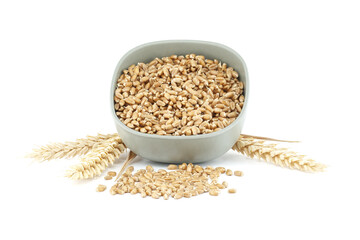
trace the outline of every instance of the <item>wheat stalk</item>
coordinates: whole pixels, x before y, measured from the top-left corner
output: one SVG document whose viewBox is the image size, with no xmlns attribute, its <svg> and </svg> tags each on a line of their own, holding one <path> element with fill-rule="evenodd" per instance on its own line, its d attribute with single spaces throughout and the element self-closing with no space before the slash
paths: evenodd
<svg viewBox="0 0 360 240">
<path fill-rule="evenodd" d="M 256 158 L 261 159 L 274 164 L 280 166 L 307 172 L 316 172 L 323 171 L 326 166 L 311 159 L 306 158 L 305 156 L 289 150 L 285 148 L 277 148 L 275 144 L 266 144 L 261 140 L 255 140 L 251 137 L 240 136 L 238 140 L 235 144 L 232 149 L 245 155 L 251 158 Z"/>
<path fill-rule="evenodd" d="M 260 140 L 274 141 L 278 142 L 293 143 L 297 143 L 300 141 L 292 141 L 286 140 L 282 140 L 271 138 L 258 136 L 243 134 L 239 135 L 245 138 L 250 138 Z"/>
<path fill-rule="evenodd" d="M 27 157 L 36 159 L 40 161 L 55 159 L 62 158 L 70 158 L 87 154 L 88 152 L 99 144 L 113 137 L 118 136 L 118 134 L 99 134 L 95 136 L 88 136 L 85 138 L 78 139 L 75 141 L 69 141 L 62 143 L 52 143 L 45 145 L 33 150 L 31 153 L 26 156 Z"/>
<path fill-rule="evenodd" d="M 121 175 L 125 169 L 128 164 L 130 164 L 130 162 L 138 155 L 134 153 L 135 152 L 130 151 L 127 157 L 127 158 L 123 164 L 122 168 L 120 170 L 117 175 L 115 179 L 115 181 L 118 181 L 121 176 Z"/>
<path fill-rule="evenodd" d="M 80 155 L 83 155 L 79 164 L 75 165 L 67 172 L 66 176 L 75 179 L 80 179 L 91 178 L 99 175 L 105 170 L 107 166 L 111 165 L 120 154 L 125 151 L 126 147 L 120 138 L 118 134 L 99 134 L 96 136 L 87 136 L 86 138 L 78 139 L 74 142 L 56 143 L 46 145 L 34 150 L 27 156 L 40 160 L 47 160 L 64 157 L 68 158 Z M 323 171 L 326 166 L 311 159 L 305 158 L 305 156 L 289 150 L 285 148 L 277 148 L 276 144 L 265 144 L 265 141 L 291 142 L 293 141 L 287 141 L 255 136 L 247 135 L 242 134 L 234 145 L 232 149 L 241 153 L 251 158 L 255 158 L 262 159 L 273 164 L 281 166 L 308 172 L 314 172 Z"/>
<path fill-rule="evenodd" d="M 108 166 L 113 164 L 116 158 L 122 153 L 126 150 L 126 147 L 122 141 L 119 136 L 115 136 L 106 140 L 104 140 L 95 148 L 94 148 L 88 153 L 80 159 L 80 163 L 72 166 L 66 173 L 66 177 L 76 180 L 91 178 L 98 176 L 105 170 Z"/>
</svg>

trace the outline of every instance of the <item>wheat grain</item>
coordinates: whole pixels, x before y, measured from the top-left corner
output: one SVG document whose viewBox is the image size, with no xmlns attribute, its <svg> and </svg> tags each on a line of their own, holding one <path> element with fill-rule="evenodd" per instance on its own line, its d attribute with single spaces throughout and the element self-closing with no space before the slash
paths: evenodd
<svg viewBox="0 0 360 240">
<path fill-rule="evenodd" d="M 114 177 L 107 175 L 103 178 L 106 180 L 110 180 Z"/>
<path fill-rule="evenodd" d="M 109 176 L 114 177 L 117 175 L 116 172 L 112 171 L 110 171 L 106 174 Z"/>
<path fill-rule="evenodd" d="M 233 171 L 231 169 L 227 169 L 226 172 L 227 177 L 228 176 L 232 176 L 233 175 Z"/>
<path fill-rule="evenodd" d="M 85 138 L 81 138 L 74 141 L 69 141 L 62 143 L 51 143 L 40 147 L 35 149 L 25 157 L 33 158 L 42 161 L 61 158 L 70 158 L 87 154 L 91 149 L 110 138 L 118 136 L 118 134 L 99 134 L 95 136 L 88 136 Z"/>
<path fill-rule="evenodd" d="M 174 164 L 170 164 L 169 166 L 168 164 L 168 170 L 175 170 L 179 167 L 178 166 Z"/>
<path fill-rule="evenodd" d="M 234 171 L 234 176 L 239 176 L 239 177 L 243 176 L 243 172 L 241 171 Z"/>
<path fill-rule="evenodd" d="M 105 170 L 108 166 L 113 164 L 116 158 L 118 158 L 120 154 L 124 152 L 126 148 L 119 136 L 110 138 L 104 141 L 97 147 L 93 149 L 87 154 L 81 157 L 81 162 L 73 166 L 67 171 L 66 176 L 72 179 L 77 180 L 91 178 L 98 176 Z"/>
<path fill-rule="evenodd" d="M 105 191 L 106 187 L 105 185 L 100 185 L 102 184 L 98 185 L 98 187 L 96 189 L 97 192 L 101 192 Z"/>
<path fill-rule="evenodd" d="M 117 82 L 117 88 L 114 93 L 114 110 L 119 119 L 128 127 L 143 133 L 165 135 L 185 136 L 210 133 L 225 128 L 233 122 L 241 111 L 244 104 L 243 83 L 239 81 L 237 72 L 232 68 L 216 60 L 209 60 L 204 57 L 193 54 L 182 56 L 157 58 L 147 64 L 139 62 L 137 66 L 132 65 L 122 73 Z"/>
<path fill-rule="evenodd" d="M 265 144 L 264 141 L 257 141 L 250 137 L 239 136 L 240 137 L 233 147 L 232 149 L 241 153 L 251 158 L 258 158 L 282 167 L 287 167 L 289 168 L 307 172 L 316 172 L 323 171 L 326 166 L 311 159 L 305 158 L 305 156 L 289 150 L 285 148 L 277 148 L 275 144 Z"/>
<path fill-rule="evenodd" d="M 199 171 L 198 165 L 182 163 L 180 168 L 177 168 L 173 171 L 169 171 L 162 169 L 155 171 L 153 167 L 149 165 L 144 169 L 141 169 L 133 173 L 134 167 L 130 166 L 120 177 L 110 191 L 111 194 L 122 194 L 126 193 L 135 194 L 139 194 L 143 197 L 150 196 L 156 199 L 162 197 L 165 199 L 169 199 L 169 197 L 176 199 L 193 197 L 208 192 L 213 196 L 217 196 L 221 190 L 227 188 L 227 183 L 223 182 L 222 184 L 218 183 L 214 176 L 220 176 L 222 167 L 213 168 L 209 166 L 204 169 L 207 171 Z"/>
<path fill-rule="evenodd" d="M 212 189 L 209 191 L 209 195 L 214 196 L 218 196 L 219 195 L 219 191 L 216 189 Z"/>
<path fill-rule="evenodd" d="M 234 188 L 230 189 L 229 188 L 228 193 L 234 194 L 235 192 L 236 194 L 236 189 L 232 189 Z"/>
</svg>

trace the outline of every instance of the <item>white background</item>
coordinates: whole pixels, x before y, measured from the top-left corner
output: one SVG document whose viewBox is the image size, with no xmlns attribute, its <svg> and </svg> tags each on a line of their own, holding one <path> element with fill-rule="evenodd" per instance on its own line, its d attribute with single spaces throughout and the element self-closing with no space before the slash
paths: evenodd
<svg viewBox="0 0 360 240">
<path fill-rule="evenodd" d="M 130 1 L 10 1 L 0 1 L 0 34 L 1 170 L 0 239 L 7 239 L 72 239 L 117 238 L 218 239 L 222 238 L 263 239 L 359 239 L 359 170 L 359 114 L 360 46 L 360 9 L 356 1 L 185 1 L 139 1 Z M 244 178 L 225 178 L 238 192 L 233 196 L 224 191 L 217 198 L 204 195 L 190 199 L 172 200 L 142 199 L 139 195 L 111 196 L 108 192 L 96 193 L 94 188 L 101 183 L 111 186 L 102 176 L 90 181 L 74 182 L 62 176 L 68 167 L 76 163 L 76 159 L 63 159 L 40 163 L 22 157 L 35 146 L 58 141 L 73 140 L 90 134 L 115 132 L 108 101 L 110 83 L 115 66 L 122 55 L 132 48 L 143 43 L 169 39 L 192 39 L 219 42 L 236 50 L 244 59 L 248 66 L 251 88 L 244 133 L 256 135 L 303 141 L 291 147 L 329 166 L 325 173 L 309 174 L 277 167 L 261 161 L 249 159 L 231 151 L 222 157 L 204 165 L 223 166 L 244 171 Z M 134 166 L 139 169 L 150 162 L 137 158 Z M 111 169 L 118 171 L 122 161 L 118 161 Z M 152 163 L 157 169 L 166 166 Z"/>
</svg>

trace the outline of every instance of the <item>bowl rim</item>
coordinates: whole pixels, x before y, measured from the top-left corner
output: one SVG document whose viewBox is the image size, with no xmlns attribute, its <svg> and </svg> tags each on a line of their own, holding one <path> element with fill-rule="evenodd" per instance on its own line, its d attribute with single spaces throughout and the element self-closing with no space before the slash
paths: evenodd
<svg viewBox="0 0 360 240">
<path fill-rule="evenodd" d="M 123 129 L 129 133 L 145 138 L 163 139 L 164 140 L 175 139 L 179 140 L 183 139 L 193 139 L 191 140 L 215 137 L 224 133 L 231 130 L 241 119 L 244 115 L 247 107 L 249 95 L 249 79 L 247 67 L 243 59 L 236 51 L 229 47 L 225 45 L 219 43 L 207 41 L 197 40 L 163 40 L 161 41 L 155 41 L 142 44 L 135 47 L 125 53 L 116 66 L 112 77 L 110 93 L 111 109 L 112 115 L 115 120 L 116 124 L 119 124 Z M 243 65 L 244 69 L 245 80 L 242 80 L 245 86 L 244 91 L 245 95 L 244 104 L 240 113 L 235 120 L 228 126 L 222 129 L 215 132 L 205 134 L 185 136 L 172 136 L 143 133 L 132 129 L 123 124 L 116 114 L 114 106 L 114 94 L 118 78 L 117 76 L 119 71 L 120 66 L 126 58 L 134 52 L 142 48 L 171 43 L 180 43 L 195 43 L 199 44 L 210 45 L 222 48 L 227 50 L 231 52 L 240 60 Z"/>
</svg>

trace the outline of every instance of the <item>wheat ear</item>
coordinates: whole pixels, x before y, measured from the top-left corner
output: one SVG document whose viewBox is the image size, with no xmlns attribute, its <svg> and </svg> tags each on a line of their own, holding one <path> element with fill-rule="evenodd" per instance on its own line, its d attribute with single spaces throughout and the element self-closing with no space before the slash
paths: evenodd
<svg viewBox="0 0 360 240">
<path fill-rule="evenodd" d="M 88 136 L 85 138 L 81 138 L 74 141 L 69 141 L 62 143 L 52 143 L 45 145 L 33 150 L 33 151 L 25 156 L 27 157 L 36 159 L 40 161 L 55 159 L 62 158 L 70 158 L 87 154 L 91 149 L 97 146 L 97 145 L 110 138 L 118 136 L 118 134 L 99 134 L 95 136 Z"/>
<path fill-rule="evenodd" d="M 94 148 L 88 153 L 80 158 L 80 163 L 72 166 L 66 173 L 66 177 L 76 180 L 92 178 L 101 174 L 108 166 L 113 164 L 116 158 L 122 153 L 126 150 L 126 147 L 118 135 L 109 139 L 105 140 L 101 143 L 95 148 Z"/>
<path fill-rule="evenodd" d="M 275 144 L 265 144 L 264 141 L 254 140 L 253 138 L 249 137 L 240 136 L 238 140 L 235 144 L 232 149 L 241 153 L 251 158 L 256 158 L 264 160 L 280 166 L 307 172 L 316 172 L 323 171 L 326 166 L 311 159 L 306 158 L 305 156 L 289 150 L 285 148 L 277 148 Z"/>
</svg>

